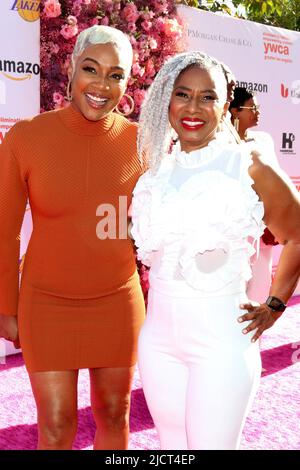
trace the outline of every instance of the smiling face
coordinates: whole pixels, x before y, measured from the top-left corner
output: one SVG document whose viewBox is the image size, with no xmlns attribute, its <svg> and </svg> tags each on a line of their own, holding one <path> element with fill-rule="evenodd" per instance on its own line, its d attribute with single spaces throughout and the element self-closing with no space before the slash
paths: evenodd
<svg viewBox="0 0 300 470">
<path fill-rule="evenodd" d="M 86 48 L 76 61 L 74 73 L 71 66 L 69 70 L 69 78 L 72 84 L 72 103 L 83 115 L 87 119 L 93 121 L 97 121 L 103 118 L 115 108 L 121 99 L 125 91 L 127 83 L 126 74 L 128 67 L 121 58 L 117 49 L 112 43 L 92 45 Z"/>
<path fill-rule="evenodd" d="M 215 136 L 219 124 L 222 118 L 225 114 L 229 105 L 226 101 L 226 95 L 227 85 L 224 75 L 217 69 L 206 70 L 193 66 L 180 74 L 175 83 L 170 102 L 169 111 L 169 120 L 171 125 L 178 135 L 182 150 L 188 152 L 206 146 Z"/>
</svg>

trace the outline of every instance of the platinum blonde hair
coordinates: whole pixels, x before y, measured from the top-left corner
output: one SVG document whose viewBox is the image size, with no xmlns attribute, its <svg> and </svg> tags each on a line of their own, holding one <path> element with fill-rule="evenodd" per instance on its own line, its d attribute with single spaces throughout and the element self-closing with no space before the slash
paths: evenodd
<svg viewBox="0 0 300 470">
<path fill-rule="evenodd" d="M 230 70 L 223 64 L 216 59 L 201 52 L 193 51 L 178 54 L 168 60 L 162 67 L 149 88 L 141 109 L 139 122 L 138 143 L 138 151 L 141 160 L 145 160 L 145 154 L 149 169 L 155 173 L 163 157 L 168 151 L 171 144 L 173 131 L 169 121 L 169 105 L 175 82 L 179 75 L 188 68 L 194 65 L 204 70 L 217 69 L 224 77 L 224 85 L 220 82 L 218 93 L 219 102 L 224 102 L 233 100 L 233 92 L 235 80 Z"/>
<path fill-rule="evenodd" d="M 119 52 L 121 58 L 126 60 L 126 79 L 128 76 L 131 69 L 133 58 L 133 52 L 131 44 L 128 37 L 121 31 L 112 27 L 101 25 L 95 25 L 82 31 L 78 36 L 76 41 L 71 59 L 73 68 L 73 75 L 74 73 L 76 60 L 83 52 L 87 48 L 92 45 L 112 43 Z"/>
</svg>

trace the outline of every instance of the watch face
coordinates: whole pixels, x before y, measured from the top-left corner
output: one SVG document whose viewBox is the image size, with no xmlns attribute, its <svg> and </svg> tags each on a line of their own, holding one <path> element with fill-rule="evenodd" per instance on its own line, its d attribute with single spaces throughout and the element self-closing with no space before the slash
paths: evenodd
<svg viewBox="0 0 300 470">
<path fill-rule="evenodd" d="M 278 299 L 275 297 L 269 297 L 266 302 L 268 306 L 272 309 L 276 311 L 284 311 L 286 307 L 284 303 L 279 299 Z"/>
</svg>

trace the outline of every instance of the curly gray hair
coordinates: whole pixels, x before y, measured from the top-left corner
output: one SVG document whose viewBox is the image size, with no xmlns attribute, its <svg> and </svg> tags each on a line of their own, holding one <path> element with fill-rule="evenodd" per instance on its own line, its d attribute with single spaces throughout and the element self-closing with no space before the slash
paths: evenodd
<svg viewBox="0 0 300 470">
<path fill-rule="evenodd" d="M 156 170 L 164 154 L 169 150 L 172 139 L 172 130 L 169 120 L 168 114 L 169 106 L 174 84 L 179 75 L 188 68 L 194 65 L 208 71 L 213 68 L 219 70 L 224 77 L 224 89 L 220 88 L 219 98 L 225 102 L 233 100 L 233 92 L 235 84 L 235 80 L 233 75 L 229 68 L 216 59 L 202 52 L 194 51 L 181 53 L 169 59 L 163 66 L 158 73 L 148 91 L 142 106 L 139 122 L 138 143 L 138 149 L 141 160 L 147 154 L 147 163 L 152 171 Z M 225 82 L 228 85 L 226 90 Z"/>
<path fill-rule="evenodd" d="M 74 73 L 76 58 L 79 57 L 86 48 L 92 45 L 99 44 L 105 44 L 110 43 L 116 46 L 122 58 L 126 60 L 126 75 L 128 78 L 133 60 L 133 52 L 131 44 L 128 37 L 121 31 L 112 27 L 101 25 L 95 25 L 82 31 L 78 36 L 76 41 L 71 59 L 73 68 L 73 75 Z"/>
</svg>

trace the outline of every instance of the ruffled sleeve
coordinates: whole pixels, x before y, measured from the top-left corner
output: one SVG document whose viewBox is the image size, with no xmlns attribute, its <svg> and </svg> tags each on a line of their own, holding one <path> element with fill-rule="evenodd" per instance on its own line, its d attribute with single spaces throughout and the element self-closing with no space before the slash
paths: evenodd
<svg viewBox="0 0 300 470">
<path fill-rule="evenodd" d="M 158 248 L 160 243 L 160 239 L 158 230 L 155 230 L 155 210 L 153 206 L 155 199 L 153 178 L 149 170 L 140 177 L 134 189 L 131 210 L 132 225 L 131 234 L 135 242 L 137 250 L 137 257 L 145 266 L 151 266 L 152 255 Z"/>
</svg>

